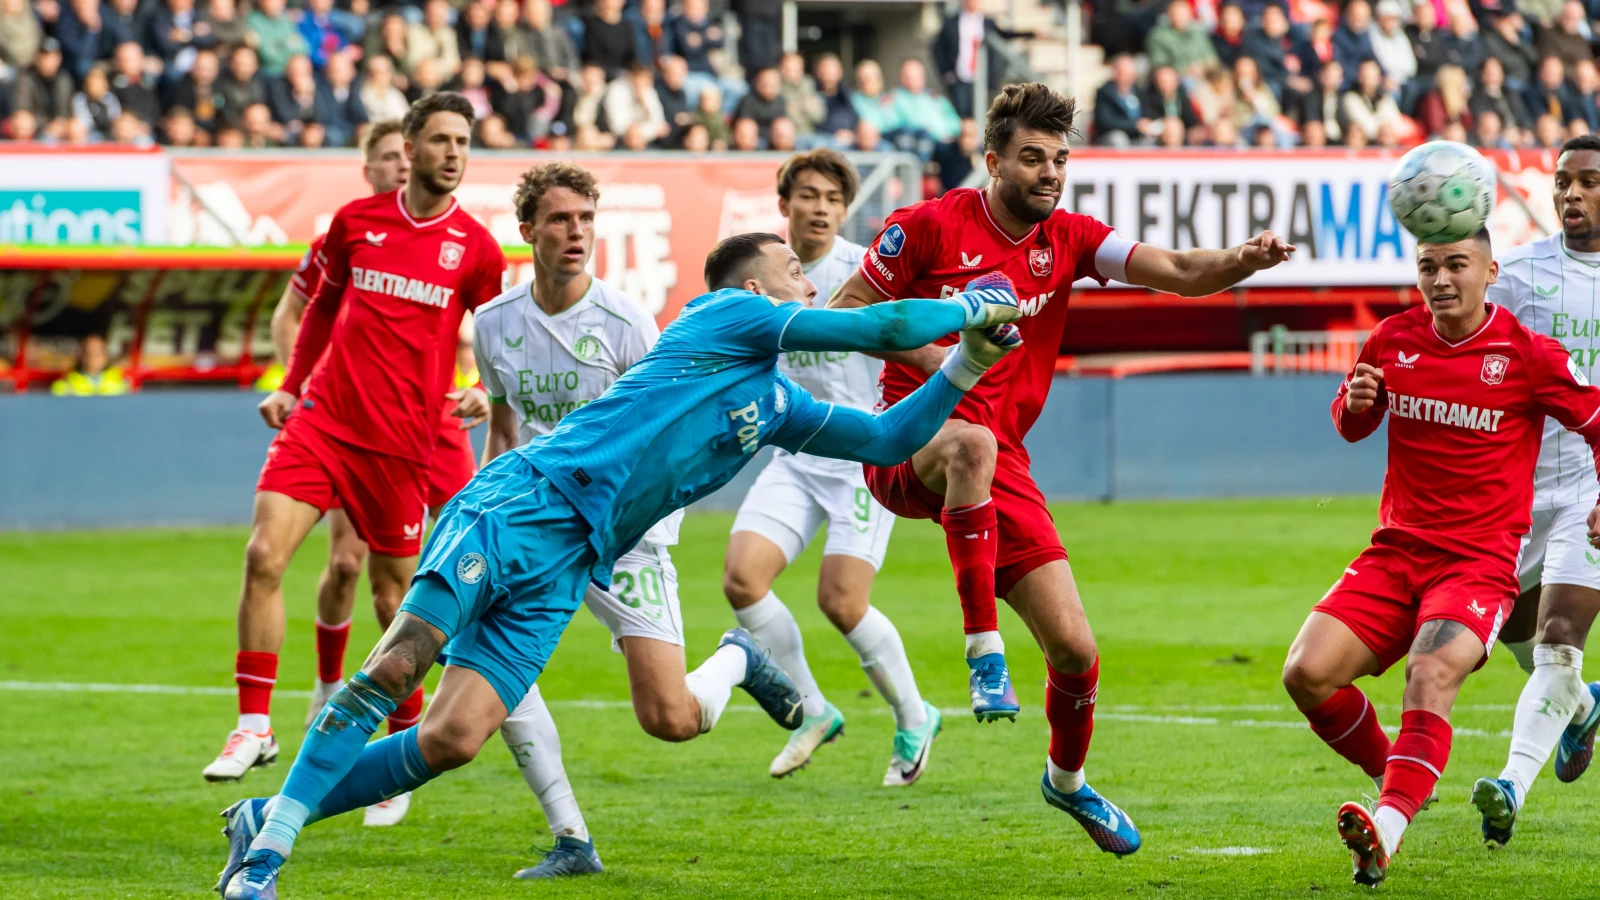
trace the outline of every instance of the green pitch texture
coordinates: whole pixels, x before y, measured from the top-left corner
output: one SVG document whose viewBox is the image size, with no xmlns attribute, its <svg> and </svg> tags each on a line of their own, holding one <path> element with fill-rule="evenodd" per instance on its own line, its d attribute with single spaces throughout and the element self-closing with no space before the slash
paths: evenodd
<svg viewBox="0 0 1600 900">
<path fill-rule="evenodd" d="M 1038 787 L 1046 750 L 1042 661 L 1016 617 L 1001 614 L 1023 710 L 1018 723 L 975 724 L 967 707 L 960 623 L 940 530 L 926 522 L 901 522 L 873 601 L 899 625 L 925 695 L 948 712 L 926 776 L 909 790 L 879 788 L 894 728 L 848 647 L 814 606 L 815 546 L 775 587 L 798 616 L 821 687 L 849 718 L 845 736 L 794 777 L 776 782 L 765 771 L 786 737 L 739 692 L 715 732 L 679 746 L 645 737 L 628 709 L 624 666 L 600 625 L 580 610 L 541 683 L 561 730 L 566 763 L 608 873 L 562 884 L 528 884 L 510 878 L 549 837 L 541 815 L 497 737 L 476 762 L 423 788 L 403 826 L 366 831 L 355 814 L 307 828 L 282 883 L 284 898 L 719 897 L 1319 897 L 1360 895 L 1334 832 L 1335 807 L 1372 791 L 1369 781 L 1313 738 L 1278 685 L 1284 653 L 1306 613 L 1364 543 L 1375 517 L 1372 499 L 1062 505 L 1056 511 L 1103 654 L 1099 720 L 1087 768 L 1091 783 L 1128 810 L 1143 830 L 1144 850 L 1126 860 L 1099 853 L 1073 821 L 1043 803 Z M 217 812 L 238 797 L 275 792 L 297 747 L 305 699 L 274 698 L 284 761 L 235 785 L 206 785 L 199 776 L 235 719 L 232 697 L 25 691 L 11 684 L 0 693 L 0 897 L 206 897 L 224 856 Z M 0 681 L 230 686 L 244 529 L 0 536 Z M 1437 806 L 1413 825 L 1382 894 L 1397 897 L 1596 897 L 1600 781 L 1561 785 L 1546 771 L 1506 851 L 1484 850 L 1468 795 L 1474 778 L 1499 773 L 1522 673 L 1502 651 L 1462 691 L 1454 748 Z M 719 592 L 728 515 L 689 516 L 677 553 L 692 666 L 734 621 Z M 307 691 L 314 675 L 312 590 L 327 547 L 320 529 L 302 550 L 285 583 L 290 625 L 279 676 L 280 690 Z M 1398 725 L 1401 682 L 1396 673 L 1365 687 L 1388 726 Z M 346 673 L 364 657 L 378 633 L 359 601 Z M 1258 855 L 1219 855 L 1224 848 L 1256 848 Z"/>
</svg>

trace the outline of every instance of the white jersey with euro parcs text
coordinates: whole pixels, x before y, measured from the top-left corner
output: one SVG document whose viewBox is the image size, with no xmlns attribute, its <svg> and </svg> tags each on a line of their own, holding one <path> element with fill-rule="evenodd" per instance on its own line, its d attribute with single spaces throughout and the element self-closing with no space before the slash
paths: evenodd
<svg viewBox="0 0 1600 900">
<path fill-rule="evenodd" d="M 1555 338 L 1566 348 L 1578 374 L 1593 384 L 1600 355 L 1600 254 L 1568 251 L 1561 232 L 1509 250 L 1499 257 L 1498 281 L 1488 288 L 1487 301 L 1504 307 L 1530 329 Z M 1590 449 L 1583 438 L 1566 430 L 1553 418 L 1546 418 L 1535 476 L 1534 510 L 1552 509 L 1578 504 L 1593 506 L 1600 493 Z"/>
<path fill-rule="evenodd" d="M 780 371 L 806 389 L 818 400 L 872 412 L 881 400 L 880 378 L 884 362 L 864 354 L 853 352 L 787 351 L 780 355 L 777 365 Z M 829 251 L 802 269 L 818 290 L 811 306 L 822 309 L 859 267 L 866 251 L 862 246 L 836 236 Z M 800 454 L 808 469 L 823 471 L 858 469 L 859 463 Z"/>
<path fill-rule="evenodd" d="M 627 296 L 598 278 L 592 278 L 589 289 L 575 305 L 555 315 L 547 314 L 533 299 L 532 282 L 516 285 L 477 310 L 474 325 L 474 348 L 482 382 L 492 401 L 509 405 L 517 416 L 519 446 L 554 430 L 564 416 L 600 397 L 629 368 L 638 362 L 658 340 L 660 331 L 653 317 Z M 684 511 L 678 510 L 654 525 L 640 541 L 662 547 L 676 544 Z"/>
</svg>

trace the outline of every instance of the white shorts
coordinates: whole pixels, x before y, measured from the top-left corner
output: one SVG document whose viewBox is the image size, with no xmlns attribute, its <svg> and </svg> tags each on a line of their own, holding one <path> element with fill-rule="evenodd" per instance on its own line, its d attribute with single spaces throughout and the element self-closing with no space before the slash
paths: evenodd
<svg viewBox="0 0 1600 900">
<path fill-rule="evenodd" d="M 860 465 L 838 465 L 837 461 L 779 452 L 760 474 L 742 502 L 731 531 L 748 531 L 761 535 L 779 546 L 790 564 L 803 551 L 824 522 L 828 523 L 824 555 L 841 555 L 861 558 L 880 570 L 896 519 L 870 495 Z"/>
<path fill-rule="evenodd" d="M 1533 510 L 1531 529 L 1523 540 L 1519 573 L 1522 592 L 1542 584 L 1570 584 L 1600 590 L 1600 552 L 1589 546 L 1587 539 L 1587 516 L 1593 508 L 1593 504 L 1577 504 L 1550 509 Z"/>
<path fill-rule="evenodd" d="M 583 599 L 590 612 L 612 633 L 612 649 L 620 651 L 618 639 L 624 637 L 644 637 L 682 646 L 684 642 L 678 591 L 678 575 L 666 546 L 641 543 L 618 559 L 613 571 L 611 589 L 607 592 L 591 582 Z"/>
</svg>

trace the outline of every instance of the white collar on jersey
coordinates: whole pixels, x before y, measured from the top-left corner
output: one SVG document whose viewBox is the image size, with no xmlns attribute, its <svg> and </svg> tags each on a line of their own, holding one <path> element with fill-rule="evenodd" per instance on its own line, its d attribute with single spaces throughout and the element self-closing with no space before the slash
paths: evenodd
<svg viewBox="0 0 1600 900">
<path fill-rule="evenodd" d="M 441 222 L 455 212 L 459 205 L 457 200 L 452 194 L 450 204 L 444 212 L 432 218 L 420 222 L 414 219 L 406 208 L 403 198 L 404 188 L 394 191 L 396 198 L 397 206 L 401 215 L 411 227 L 419 229 L 426 228 Z"/>
<path fill-rule="evenodd" d="M 1559 245 L 1565 254 L 1576 261 L 1592 266 L 1600 266 L 1600 252 L 1586 252 L 1574 250 L 1566 245 L 1564 236 L 1559 238 Z"/>
<path fill-rule="evenodd" d="M 1018 246 L 1030 240 L 1037 232 L 1039 228 L 1038 223 L 1028 232 L 1021 237 L 1014 237 L 1003 228 L 999 224 L 994 218 L 987 199 L 987 191 L 981 188 L 977 189 L 985 218 L 995 234 L 1009 242 L 1014 246 Z"/>
<path fill-rule="evenodd" d="M 1489 315 L 1476 331 L 1462 340 L 1455 342 L 1451 342 L 1438 333 L 1436 322 L 1430 320 L 1430 331 L 1445 345 L 1452 348 L 1458 348 L 1474 340 L 1485 332 L 1493 321 L 1499 309 L 1498 305 L 1491 303 L 1485 304 L 1489 310 Z"/>
</svg>

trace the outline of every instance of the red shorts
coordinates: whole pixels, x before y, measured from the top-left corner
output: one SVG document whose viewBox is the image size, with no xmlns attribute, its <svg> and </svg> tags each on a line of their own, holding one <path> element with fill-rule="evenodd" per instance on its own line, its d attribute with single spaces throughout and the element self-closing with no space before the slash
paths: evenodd
<svg viewBox="0 0 1600 900">
<path fill-rule="evenodd" d="M 454 419 L 451 426 L 440 430 L 429 469 L 427 501 L 430 509 L 438 509 L 450 501 L 474 476 L 477 470 L 476 459 L 470 440 L 470 432 L 453 427 Z"/>
<path fill-rule="evenodd" d="M 1346 568 L 1345 572 L 1314 609 L 1342 621 L 1380 660 L 1380 673 L 1407 655 L 1421 624 L 1433 620 L 1448 620 L 1463 624 L 1483 642 L 1486 660 L 1501 627 L 1511 612 L 1520 589 L 1515 562 L 1463 556 L 1402 535 L 1375 541 Z"/>
<path fill-rule="evenodd" d="M 1042 494 L 1034 482 L 1023 458 L 1002 448 L 998 456 L 991 494 L 998 520 L 998 540 L 995 579 L 997 597 L 1006 597 L 1023 577 L 1047 563 L 1068 558 Z M 892 467 L 863 466 L 866 484 L 874 498 L 892 513 L 903 518 L 940 520 L 945 499 L 924 485 L 915 474 L 911 460 Z"/>
<path fill-rule="evenodd" d="M 376 452 L 340 441 L 292 416 L 268 449 L 268 457 L 258 480 L 257 491 L 273 491 L 314 506 L 325 512 L 340 501 L 356 532 L 374 553 L 401 558 L 420 554 L 428 477 L 428 465 Z"/>
</svg>

